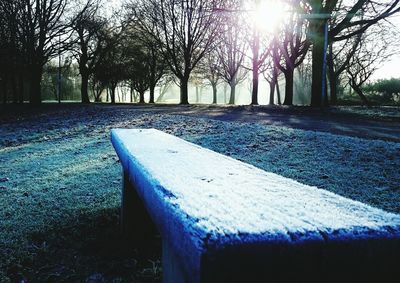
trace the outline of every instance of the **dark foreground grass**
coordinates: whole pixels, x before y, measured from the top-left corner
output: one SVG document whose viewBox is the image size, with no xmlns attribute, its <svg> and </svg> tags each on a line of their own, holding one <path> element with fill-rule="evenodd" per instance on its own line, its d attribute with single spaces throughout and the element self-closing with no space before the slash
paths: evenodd
<svg viewBox="0 0 400 283">
<path fill-rule="evenodd" d="M 115 209 L 102 209 L 97 211 L 83 212 L 71 218 L 64 219 L 59 223 L 50 223 L 47 227 L 30 232 L 27 236 L 28 247 L 25 252 L 8 265 L 5 275 L 13 282 L 56 282 L 158 282 L 161 276 L 160 253 L 160 238 L 156 235 L 146 243 L 137 243 L 123 237 L 118 233 L 119 229 L 117 216 L 119 211 Z"/>
<path fill-rule="evenodd" d="M 27 115 L 5 115 L 2 119 L 0 132 L 0 282 L 103 282 L 160 282 L 161 275 L 160 254 L 160 238 L 156 235 L 146 243 L 136 243 L 122 237 L 118 225 L 118 213 L 120 204 L 121 176 L 120 164 L 109 141 L 109 130 L 114 127 L 154 127 L 262 168 L 375 206 L 400 214 L 400 144 L 378 140 L 369 140 L 326 133 L 247 123 L 222 122 L 177 115 L 157 114 L 151 109 L 139 112 L 134 107 L 67 106 L 59 108 L 55 111 L 39 109 L 31 112 Z"/>
<path fill-rule="evenodd" d="M 50 113 L 34 115 L 19 121 L 3 123 L 1 128 L 0 175 L 0 282 L 85 282 L 159 282 L 161 277 L 160 256 L 160 239 L 156 236 L 147 243 L 135 243 L 122 237 L 119 231 L 118 219 L 121 184 L 120 165 L 109 140 L 109 124 L 121 125 L 130 119 L 119 112 L 117 120 L 113 118 L 113 110 L 97 114 L 97 109 L 89 108 L 62 111 L 58 114 Z"/>
</svg>

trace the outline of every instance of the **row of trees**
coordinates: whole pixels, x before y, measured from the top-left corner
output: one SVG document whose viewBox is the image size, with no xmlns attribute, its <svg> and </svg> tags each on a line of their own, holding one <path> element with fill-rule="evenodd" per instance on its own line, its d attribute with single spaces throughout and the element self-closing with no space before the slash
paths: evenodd
<svg viewBox="0 0 400 283">
<path fill-rule="evenodd" d="M 24 98 L 24 92 L 28 93 L 30 102 L 35 104 L 40 103 L 41 82 L 44 64 L 59 53 L 61 50 L 65 49 L 70 38 L 68 27 L 65 23 L 65 19 L 64 15 L 67 7 L 67 2 L 63 0 L 44 1 L 22 0 L 17 1 L 11 0 L 1 0 L 0 5 L 0 60 L 1 64 L 0 69 L 1 89 L 3 96 L 3 101 L 7 100 L 7 93 L 11 92 L 14 102 L 22 102 Z"/>
<path fill-rule="evenodd" d="M 110 89 L 111 102 L 115 102 L 115 90 L 119 82 L 124 82 L 138 94 L 143 104 L 145 91 L 150 91 L 150 103 L 154 103 L 154 90 L 163 80 L 173 80 L 180 86 L 180 103 L 188 104 L 188 84 L 190 79 L 208 80 L 213 90 L 213 103 L 217 102 L 217 85 L 224 80 L 230 87 L 230 103 L 234 104 L 237 84 L 241 82 L 249 71 L 252 77 L 252 104 L 258 104 L 258 88 L 260 74 L 266 79 L 270 86 L 269 103 L 274 104 L 276 89 L 279 101 L 278 77 L 282 74 L 285 79 L 285 105 L 293 104 L 294 71 L 301 66 L 303 71 L 309 69 L 311 78 L 311 105 L 320 106 L 327 102 L 327 95 L 323 96 L 329 86 L 331 102 L 336 103 L 339 86 L 345 79 L 367 104 L 361 86 L 368 80 L 380 61 L 386 59 L 393 51 L 393 37 L 382 31 L 395 28 L 383 20 L 400 10 L 399 0 L 374 1 L 368 0 L 347 1 L 297 0 L 268 1 L 277 3 L 267 6 L 271 9 L 276 5 L 280 5 L 282 14 L 281 22 L 262 22 L 266 9 L 260 9 L 265 1 L 257 0 L 133 0 L 126 2 L 117 16 L 106 16 L 100 0 L 87 0 L 83 3 L 64 0 L 2 0 L 0 7 L 0 48 L 0 89 L 4 103 L 11 97 L 14 102 L 22 102 L 27 95 L 31 103 L 41 103 L 41 85 L 44 65 L 62 53 L 67 54 L 77 62 L 81 79 L 81 92 L 82 102 L 89 103 L 89 89 L 98 102 L 104 89 Z M 327 77 L 330 84 L 324 82 Z"/>
</svg>

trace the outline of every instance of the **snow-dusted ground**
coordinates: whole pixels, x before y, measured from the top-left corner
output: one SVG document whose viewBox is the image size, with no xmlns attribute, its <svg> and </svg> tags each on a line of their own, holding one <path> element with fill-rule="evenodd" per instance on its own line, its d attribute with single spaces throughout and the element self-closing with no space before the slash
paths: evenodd
<svg viewBox="0 0 400 283">
<path fill-rule="evenodd" d="M 54 245 L 65 245 L 72 239 L 78 244 L 85 236 L 81 232 L 83 226 L 89 226 L 91 234 L 98 229 L 95 219 L 109 223 L 115 223 L 120 199 L 121 180 L 119 163 L 109 140 L 110 128 L 156 128 L 261 168 L 307 184 L 319 187 L 391 212 L 400 213 L 400 143 L 358 138 L 306 130 L 264 125 L 255 122 L 249 123 L 226 122 L 167 113 L 154 114 L 151 109 L 138 112 L 132 107 L 62 107 L 58 112 L 34 112 L 26 117 L 10 116 L 3 120 L 0 130 L 0 280 L 24 277 L 37 279 L 44 274 L 55 274 L 57 281 L 68 277 L 71 281 L 83 281 L 94 274 L 108 278 L 138 278 L 131 274 L 116 275 L 99 264 L 103 262 L 119 264 L 121 259 L 104 259 L 101 255 L 88 253 L 84 247 L 73 247 L 64 251 L 78 257 L 82 261 L 75 261 L 56 253 Z M 127 269 L 132 270 L 128 263 Z"/>
</svg>

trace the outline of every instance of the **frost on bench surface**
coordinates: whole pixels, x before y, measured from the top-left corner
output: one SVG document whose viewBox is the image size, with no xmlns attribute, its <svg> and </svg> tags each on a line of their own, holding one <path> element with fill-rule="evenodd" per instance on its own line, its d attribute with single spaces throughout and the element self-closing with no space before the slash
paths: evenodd
<svg viewBox="0 0 400 283">
<path fill-rule="evenodd" d="M 154 129 L 143 130 L 139 129 L 114 129 L 112 133 L 112 141 L 124 167 L 137 187 L 138 193 L 149 208 L 150 213 L 162 236 L 167 238 L 175 250 L 198 250 L 198 254 L 205 250 L 217 250 L 229 246 L 252 244 L 278 243 L 301 244 L 305 242 L 349 241 L 354 238 L 367 240 L 371 238 L 400 238 L 400 216 L 340 196 L 333 193 L 303 184 L 276 174 L 266 172 L 255 167 L 185 141 Z"/>
</svg>

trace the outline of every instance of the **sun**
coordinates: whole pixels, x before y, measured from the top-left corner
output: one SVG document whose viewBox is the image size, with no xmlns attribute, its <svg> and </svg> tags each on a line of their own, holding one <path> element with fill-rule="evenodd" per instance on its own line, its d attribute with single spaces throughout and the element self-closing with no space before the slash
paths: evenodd
<svg viewBox="0 0 400 283">
<path fill-rule="evenodd" d="M 266 32 L 271 33 L 275 32 L 279 27 L 282 22 L 283 22 L 285 14 L 285 7 L 283 2 L 279 0 L 248 0 L 248 4 L 252 15 L 252 19 L 251 19 L 258 30 Z"/>
</svg>

